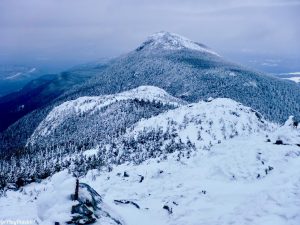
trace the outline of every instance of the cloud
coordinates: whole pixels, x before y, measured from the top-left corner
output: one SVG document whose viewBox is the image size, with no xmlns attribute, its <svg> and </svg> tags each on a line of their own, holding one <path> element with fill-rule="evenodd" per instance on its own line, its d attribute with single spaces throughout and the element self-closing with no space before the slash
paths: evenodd
<svg viewBox="0 0 300 225">
<path fill-rule="evenodd" d="M 0 27 L 1 31 L 0 40 L 0 63 L 15 61 L 34 60 L 40 58 L 49 58 L 49 63 L 66 62 L 73 64 L 107 56 L 114 56 L 132 50 L 149 35 L 157 31 L 166 30 L 184 35 L 196 41 L 201 42 L 213 48 L 218 52 L 226 56 L 246 54 L 243 49 L 259 54 L 264 54 L 288 56 L 300 54 L 299 38 L 300 32 L 298 21 L 300 21 L 300 0 L 218 0 L 204 1 L 188 0 L 184 1 L 180 0 L 100 0 L 22 0 L 0 0 Z"/>
</svg>

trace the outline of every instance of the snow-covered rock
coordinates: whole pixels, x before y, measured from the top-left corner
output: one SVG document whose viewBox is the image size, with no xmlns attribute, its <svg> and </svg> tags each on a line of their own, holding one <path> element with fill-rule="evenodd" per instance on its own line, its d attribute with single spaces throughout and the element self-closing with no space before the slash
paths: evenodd
<svg viewBox="0 0 300 225">
<path fill-rule="evenodd" d="M 102 198 L 94 189 L 87 184 L 83 183 L 78 183 L 78 199 L 74 199 L 74 204 L 71 211 L 72 219 L 66 223 L 73 224 L 92 224 L 98 220 L 102 223 L 107 223 L 117 225 L 122 225 L 121 219 L 113 212 L 103 203 Z M 73 198 L 76 195 L 72 195 Z"/>
<path fill-rule="evenodd" d="M 283 126 L 279 127 L 275 132 L 270 135 L 269 140 L 273 143 L 281 144 L 286 145 L 298 145 L 300 148 L 300 126 L 298 120 L 297 122 L 293 116 L 290 116 Z"/>
</svg>

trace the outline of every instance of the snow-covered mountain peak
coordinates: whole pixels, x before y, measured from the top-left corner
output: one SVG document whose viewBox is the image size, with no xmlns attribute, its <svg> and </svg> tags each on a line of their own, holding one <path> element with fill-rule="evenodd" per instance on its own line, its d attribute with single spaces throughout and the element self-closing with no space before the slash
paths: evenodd
<svg viewBox="0 0 300 225">
<path fill-rule="evenodd" d="M 190 40 L 184 37 L 177 34 L 163 31 L 154 34 L 148 37 L 146 41 L 140 46 L 136 50 L 139 51 L 146 48 L 151 49 L 177 50 L 186 49 L 187 49 L 199 51 L 208 53 L 216 55 L 218 55 L 218 54 L 212 51 L 207 47 L 204 45 Z"/>
</svg>

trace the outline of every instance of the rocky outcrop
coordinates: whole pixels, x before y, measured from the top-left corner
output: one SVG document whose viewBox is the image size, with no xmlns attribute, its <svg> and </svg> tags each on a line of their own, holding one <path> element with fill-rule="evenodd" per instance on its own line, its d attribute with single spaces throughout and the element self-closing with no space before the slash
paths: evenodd
<svg viewBox="0 0 300 225">
<path fill-rule="evenodd" d="M 113 213 L 109 211 L 103 202 L 101 196 L 92 188 L 88 185 L 84 183 L 80 183 L 78 193 L 78 200 L 74 200 L 74 195 L 71 195 L 71 199 L 75 201 L 77 204 L 73 205 L 71 210 L 72 218 L 70 221 L 67 221 L 67 224 L 74 224 L 78 225 L 91 224 L 99 220 L 111 220 L 112 224 L 122 225 L 122 221 L 111 214 Z"/>
</svg>

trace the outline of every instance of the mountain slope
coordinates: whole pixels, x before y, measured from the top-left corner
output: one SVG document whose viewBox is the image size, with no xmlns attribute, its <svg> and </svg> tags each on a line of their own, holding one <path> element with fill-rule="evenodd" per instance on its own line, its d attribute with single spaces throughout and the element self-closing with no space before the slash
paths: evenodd
<svg viewBox="0 0 300 225">
<path fill-rule="evenodd" d="M 164 159 L 171 153 L 176 152 L 179 158 L 189 156 L 197 150 L 209 150 L 212 146 L 231 138 L 257 133 L 263 133 L 272 131 L 276 125 L 267 121 L 257 112 L 230 99 L 217 99 L 207 102 L 202 102 L 186 105 L 186 103 L 167 94 L 164 90 L 150 86 L 143 86 L 136 89 L 113 95 L 94 97 L 83 97 L 63 103 L 52 110 L 38 126 L 31 137 L 27 142 L 27 147 L 11 155 L 5 156 L 0 165 L 0 173 L 6 174 L 4 183 L 10 182 L 15 183 L 21 176 L 24 184 L 39 179 L 44 178 L 64 168 L 69 168 L 74 162 L 80 174 L 84 174 L 87 169 L 107 167 L 116 164 L 121 164 L 126 162 L 139 164 L 150 158 L 157 158 Z M 97 156 L 91 158 L 83 152 L 90 149 L 98 150 Z"/>
<path fill-rule="evenodd" d="M 77 215 L 71 213 L 80 202 L 71 200 L 70 196 L 74 191 L 75 180 L 72 174 L 76 174 L 84 184 L 80 185 L 80 198 L 89 199 L 90 192 L 98 196 L 99 207 L 92 211 L 98 214 L 95 224 L 126 224 L 131 225 L 144 223 L 153 224 L 217 224 L 271 224 L 275 221 L 279 224 L 297 225 L 300 220 L 299 212 L 300 182 L 298 170 L 300 163 L 300 130 L 294 118 L 290 117 L 282 127 L 266 120 L 260 113 L 231 99 L 220 98 L 188 104 L 180 99 L 173 97 L 163 90 L 152 86 L 143 86 L 132 90 L 111 95 L 83 97 L 60 104 L 46 115 L 28 142 L 28 147 L 0 161 L 0 189 L 5 190 L 0 197 L 0 220 L 21 218 L 38 224 L 49 225 L 55 222 L 64 223 Z M 91 208 L 91 202 L 86 204 Z"/>
<path fill-rule="evenodd" d="M 112 164 L 116 163 L 133 162 L 138 164 L 149 158 L 154 157 L 164 158 L 171 153 L 176 152 L 179 158 L 185 156 L 189 156 L 198 150 L 209 150 L 214 145 L 219 144 L 226 140 L 239 136 L 245 136 L 255 133 L 268 132 L 274 129 L 276 125 L 265 121 L 257 112 L 234 101 L 229 99 L 223 99 L 219 98 L 208 102 L 202 102 L 181 106 L 150 118 L 141 120 L 129 128 L 124 135 L 113 140 L 109 140 L 108 145 L 101 145 L 98 147 L 100 156 L 108 161 Z"/>
<path fill-rule="evenodd" d="M 195 103 L 180 107 L 176 109 L 168 111 L 157 116 L 141 120 L 133 127 L 131 132 L 134 134 L 148 129 L 161 130 L 163 131 L 170 130 L 177 132 L 181 139 L 185 140 L 188 139 L 194 143 L 202 141 L 216 143 L 217 141 L 229 139 L 236 136 L 245 135 L 262 131 L 272 130 L 274 125 L 265 121 L 261 115 L 250 108 L 244 106 L 230 99 L 219 98 L 206 102 L 200 101 L 199 103 Z M 196 145 L 197 148 L 204 147 Z"/>
<path fill-rule="evenodd" d="M 1 134 L 2 149 L 14 149 L 23 147 L 38 125 L 52 109 L 66 101 L 73 100 L 83 96 L 95 96 L 113 94 L 129 90 L 144 85 L 156 86 L 165 90 L 173 96 L 192 103 L 207 99 L 210 97 L 217 98 L 230 98 L 239 102 L 256 110 L 269 120 L 282 123 L 291 115 L 299 117 L 300 109 L 300 89 L 299 85 L 248 69 L 227 61 L 205 46 L 167 32 L 161 32 L 151 37 L 135 50 L 125 55 L 110 61 L 105 68 L 84 83 L 71 88 L 45 107 L 32 113 L 13 124 L 8 130 Z"/>
<path fill-rule="evenodd" d="M 277 129 L 273 132 L 268 133 L 272 138 L 271 142 L 266 142 L 265 134 L 257 133 L 242 137 L 236 137 L 214 146 L 208 151 L 199 151 L 188 158 L 184 157 L 178 160 L 176 152 L 164 160 L 150 159 L 138 165 L 126 164 L 115 166 L 110 171 L 100 170 L 102 171 L 92 170 L 80 181 L 88 184 L 96 190 L 102 197 L 103 202 L 110 211 L 117 215 L 122 224 L 133 225 L 145 224 L 200 225 L 225 225 L 234 224 L 257 225 L 264 224 L 295 225 L 299 224 L 300 218 L 299 210 L 300 180 L 298 169 L 300 165 L 300 151 L 297 145 L 274 145 L 279 133 L 289 139 L 291 134 L 296 134 L 292 140 L 299 143 L 299 130 L 288 125 Z M 6 197 L 0 198 L 1 219 L 27 219 L 45 225 L 57 222 L 63 223 L 71 218 L 70 210 L 74 202 L 70 200 L 70 194 L 74 191 L 75 179 L 65 170 L 40 183 L 34 183 L 24 187 L 21 192 L 8 191 Z M 113 224 L 104 217 L 100 217 L 95 224 Z"/>
<path fill-rule="evenodd" d="M 91 140 L 101 139 L 100 131 L 108 137 L 111 130 L 116 130 L 118 133 L 117 127 L 121 129 L 117 123 L 122 120 L 118 114 L 124 114 L 121 112 L 125 112 L 125 119 L 131 115 L 137 117 L 134 121 L 151 116 L 163 111 L 177 107 L 185 103 L 184 101 L 175 98 L 166 93 L 164 90 L 151 86 L 142 86 L 135 89 L 128 91 L 112 95 L 107 95 L 96 97 L 81 97 L 75 100 L 65 102 L 54 108 L 38 126 L 28 141 L 28 145 L 41 145 L 44 139 L 48 146 L 49 144 L 49 138 L 53 144 L 57 144 L 61 142 L 61 137 L 56 134 L 63 133 L 65 138 L 69 135 L 70 126 L 74 126 L 71 132 L 74 138 L 78 137 L 82 140 L 87 136 L 94 135 Z M 129 104 L 140 105 L 138 110 L 128 107 L 132 110 L 126 110 Z M 133 123 L 128 120 L 123 125 L 122 129 L 125 129 Z M 139 112 L 143 111 L 142 115 L 138 116 Z M 152 105 L 155 109 L 150 109 Z M 111 122 L 108 118 L 112 117 Z M 109 127 L 103 127 L 104 124 Z M 92 131 L 94 129 L 98 131 Z M 121 111 L 118 110 L 120 107 Z"/>
<path fill-rule="evenodd" d="M 31 112 L 44 106 L 50 105 L 52 101 L 68 90 L 72 87 L 80 84 L 87 80 L 98 73 L 105 68 L 105 64 L 93 64 L 91 65 L 78 67 L 61 73 L 57 74 L 44 75 L 38 78 L 31 81 L 23 87 L 20 91 L 9 94 L 0 98 L 0 118 L 2 118 L 0 121 L 0 132 L 4 130 L 19 119 Z"/>
<path fill-rule="evenodd" d="M 211 97 L 224 97 L 233 99 L 253 108 L 261 113 L 268 119 L 279 122 L 284 122 L 291 115 L 299 116 L 300 108 L 300 95 L 299 86 L 262 73 L 256 72 L 225 60 L 214 52 L 203 46 L 176 35 L 165 32 L 157 34 L 151 37 L 134 51 L 131 52 L 112 61 L 100 76 L 95 77 L 84 84 L 66 93 L 65 98 L 68 99 L 76 98 L 80 96 L 91 96 L 119 92 L 137 87 L 141 85 L 151 85 L 159 87 L 165 90 L 172 95 L 190 102 L 194 102 Z"/>
</svg>

